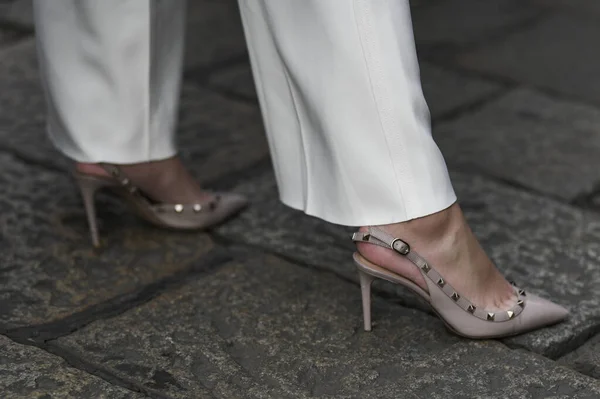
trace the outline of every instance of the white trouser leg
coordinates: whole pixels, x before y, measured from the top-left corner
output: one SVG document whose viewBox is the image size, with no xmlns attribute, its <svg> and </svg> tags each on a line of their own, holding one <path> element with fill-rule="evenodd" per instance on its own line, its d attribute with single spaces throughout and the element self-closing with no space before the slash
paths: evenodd
<svg viewBox="0 0 600 399">
<path fill-rule="evenodd" d="M 35 16 L 40 64 L 48 101 L 48 126 L 50 137 L 59 149 L 72 159 L 83 162 L 107 162 L 125 164 L 164 159 L 176 154 L 174 139 L 182 64 L 185 0 L 35 0 Z"/>
<path fill-rule="evenodd" d="M 239 0 L 259 97 L 267 131 L 282 201 L 288 205 L 331 222 L 348 225 L 377 225 L 404 221 L 434 213 L 449 207 L 456 199 L 443 158 L 430 133 L 429 114 L 421 91 L 408 4 L 405 0 Z"/>
</svg>

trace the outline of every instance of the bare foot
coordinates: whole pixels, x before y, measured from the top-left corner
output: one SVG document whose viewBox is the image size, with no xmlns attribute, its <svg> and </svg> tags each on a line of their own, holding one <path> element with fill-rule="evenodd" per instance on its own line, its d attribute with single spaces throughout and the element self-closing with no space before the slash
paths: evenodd
<svg viewBox="0 0 600 399">
<path fill-rule="evenodd" d="M 476 305 L 491 310 L 505 310 L 512 306 L 516 300 L 513 288 L 499 272 L 486 254 L 473 234 L 466 221 L 458 204 L 454 204 L 450 208 L 435 214 L 406 222 L 378 227 L 392 235 L 406 242 L 432 265 L 460 294 L 469 299 Z M 357 243 L 358 251 L 368 260 L 408 278 L 427 291 L 427 286 L 423 277 L 416 266 L 401 255 L 387 249 L 367 243 Z M 364 226 L 360 231 L 367 231 Z"/>
<path fill-rule="evenodd" d="M 119 167 L 132 183 L 153 200 L 166 203 L 186 203 L 205 202 L 212 199 L 212 194 L 202 190 L 202 188 L 185 167 L 177 156 L 165 160 L 127 165 L 119 165 Z M 83 163 L 77 163 L 76 167 L 78 171 L 83 173 L 107 176 L 108 174 L 102 167 L 97 164 Z"/>
</svg>

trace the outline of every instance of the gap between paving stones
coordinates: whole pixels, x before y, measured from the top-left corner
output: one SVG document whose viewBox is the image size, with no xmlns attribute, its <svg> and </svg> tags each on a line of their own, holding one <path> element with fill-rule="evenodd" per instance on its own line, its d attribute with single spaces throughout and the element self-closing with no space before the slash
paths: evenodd
<svg viewBox="0 0 600 399">
<path fill-rule="evenodd" d="M 171 399 L 171 395 L 166 395 L 157 390 L 149 388 L 138 382 L 133 378 L 124 378 L 117 375 L 101 365 L 87 360 L 73 351 L 56 344 L 52 341 L 40 343 L 29 340 L 13 339 L 14 341 L 24 345 L 33 346 L 44 350 L 63 359 L 68 365 L 100 378 L 110 383 L 135 392 L 139 392 L 154 398 Z M 250 251 L 242 249 L 238 251 L 232 247 L 232 253 L 234 260 L 236 256 L 251 257 L 252 253 L 257 251 Z M 313 266 L 309 266 L 311 270 L 324 271 Z M 294 261 L 294 265 L 304 268 L 306 265 L 301 265 Z M 327 270 L 326 272 L 340 278 L 337 274 Z M 512 350 L 522 350 L 520 347 L 515 349 L 508 347 Z M 108 317 L 117 317 L 116 313 Z M 377 293 L 376 296 L 382 297 Z M 342 280 L 348 281 L 346 278 Z"/>
<path fill-rule="evenodd" d="M 65 173 L 65 171 L 53 164 L 42 161 L 43 160 L 36 159 L 17 149 L 12 147 L 0 144 L 0 155 L 5 154 L 11 156 L 26 165 L 52 172 L 63 174 Z"/>
<path fill-rule="evenodd" d="M 36 342 L 41 343 L 70 334 L 97 320 L 114 317 L 149 301 L 166 290 L 182 285 L 191 277 L 209 274 L 222 265 L 226 264 L 231 258 L 223 248 L 217 247 L 206 254 L 203 262 L 194 265 L 190 268 L 174 274 L 143 287 L 138 290 L 89 307 L 81 312 L 75 313 L 64 318 L 51 323 L 6 329 L 0 329 L 0 333 L 19 343 Z"/>
<path fill-rule="evenodd" d="M 117 376 L 105 370 L 100 366 L 93 365 L 83 359 L 78 358 L 75 356 L 71 356 L 64 350 L 55 348 L 50 345 L 38 343 L 27 340 L 16 340 L 4 334 L 0 334 L 18 344 L 40 349 L 65 361 L 68 366 L 88 374 L 99 378 L 114 386 L 118 386 L 133 392 L 147 394 L 144 389 L 136 385 L 123 380 Z M 155 396 L 154 397 L 162 399 L 171 399 L 166 396 Z"/>
</svg>

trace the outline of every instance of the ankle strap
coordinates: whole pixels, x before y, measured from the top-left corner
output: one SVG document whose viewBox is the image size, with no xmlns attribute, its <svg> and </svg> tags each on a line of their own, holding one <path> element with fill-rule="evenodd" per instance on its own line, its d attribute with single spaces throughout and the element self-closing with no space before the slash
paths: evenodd
<svg viewBox="0 0 600 399">
<path fill-rule="evenodd" d="M 358 242 L 366 242 L 380 246 L 388 249 L 392 249 L 402 255 L 408 255 L 411 251 L 409 244 L 398 238 L 396 238 L 378 228 L 373 227 L 369 227 L 369 231 L 365 233 L 361 232 L 355 232 L 352 237 L 353 241 Z"/>
<path fill-rule="evenodd" d="M 364 242 L 380 246 L 389 249 L 391 249 L 405 257 L 426 274 L 432 269 L 425 259 L 421 257 L 418 253 L 412 251 L 409 244 L 398 238 L 396 238 L 382 230 L 376 227 L 369 227 L 368 232 L 355 232 L 352 237 L 353 241 L 358 242 Z"/>
</svg>

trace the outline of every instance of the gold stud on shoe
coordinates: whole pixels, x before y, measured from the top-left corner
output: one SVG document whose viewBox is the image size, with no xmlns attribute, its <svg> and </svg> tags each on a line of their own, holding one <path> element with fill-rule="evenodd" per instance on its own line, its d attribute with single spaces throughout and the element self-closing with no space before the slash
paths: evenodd
<svg viewBox="0 0 600 399">
<path fill-rule="evenodd" d="M 174 207 L 175 212 L 180 213 L 184 210 L 182 209 L 184 208 L 182 204 L 176 204 Z"/>
<path fill-rule="evenodd" d="M 518 300 L 517 305 L 523 308 L 524 306 L 524 301 L 522 300 Z"/>
<path fill-rule="evenodd" d="M 460 296 L 458 293 L 454 292 L 453 293 L 451 297 L 454 301 L 459 301 L 457 300 L 461 297 Z"/>
<path fill-rule="evenodd" d="M 200 212 L 202 210 L 202 206 L 199 204 L 194 204 L 193 207 L 193 211 L 196 213 Z"/>
<path fill-rule="evenodd" d="M 491 313 L 487 313 L 487 320 L 490 321 L 494 321 L 495 315 L 496 314 L 489 312 Z"/>
<path fill-rule="evenodd" d="M 370 238 L 370 234 L 365 234 L 362 239 L 364 241 L 368 241 Z"/>
<path fill-rule="evenodd" d="M 437 283 L 440 287 L 443 287 L 445 285 L 445 281 L 442 279 L 444 278 L 440 278 Z"/>
<path fill-rule="evenodd" d="M 430 266 L 426 263 L 420 268 L 426 273 L 427 273 L 431 270 Z"/>
<path fill-rule="evenodd" d="M 507 310 L 507 314 L 510 320 L 511 319 L 513 318 L 515 314 L 514 312 L 509 310 L 508 312 Z"/>
<path fill-rule="evenodd" d="M 526 296 L 526 292 L 523 290 L 519 290 L 518 293 L 520 296 Z"/>
<path fill-rule="evenodd" d="M 467 309 L 468 312 L 470 313 L 474 313 L 476 309 L 476 307 L 472 305 L 469 305 Z"/>
</svg>

